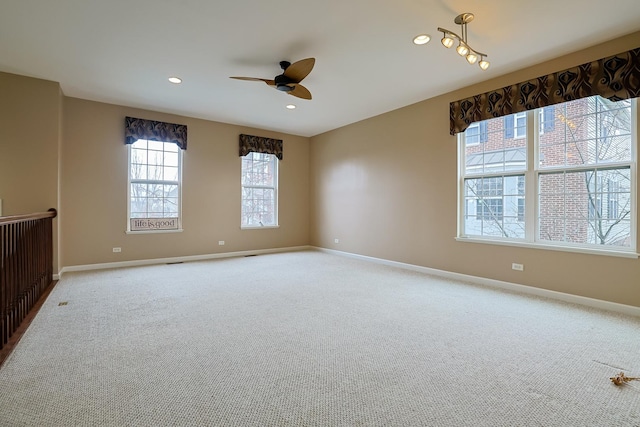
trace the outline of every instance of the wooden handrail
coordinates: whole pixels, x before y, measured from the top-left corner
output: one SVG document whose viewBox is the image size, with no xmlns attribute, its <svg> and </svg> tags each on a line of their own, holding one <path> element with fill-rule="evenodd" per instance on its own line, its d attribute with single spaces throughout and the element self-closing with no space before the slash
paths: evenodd
<svg viewBox="0 0 640 427">
<path fill-rule="evenodd" d="M 34 220 L 48 218 L 55 218 L 57 215 L 57 210 L 54 208 L 50 208 L 47 212 L 43 212 L 27 214 L 16 215 L 10 216 L 0 216 L 0 225 L 12 224 L 21 222 L 29 220 Z"/>
<path fill-rule="evenodd" d="M 53 231 L 52 220 L 57 214 L 56 209 L 51 209 L 47 212 L 0 217 L 0 350 L 5 345 L 37 302 L 53 281 Z"/>
</svg>

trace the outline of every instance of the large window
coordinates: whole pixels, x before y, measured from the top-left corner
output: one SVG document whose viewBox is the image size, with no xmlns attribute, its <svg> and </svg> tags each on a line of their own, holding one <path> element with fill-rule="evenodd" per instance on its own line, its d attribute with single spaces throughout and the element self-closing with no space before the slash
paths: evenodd
<svg viewBox="0 0 640 427">
<path fill-rule="evenodd" d="M 484 238 L 561 246 L 634 251 L 636 246 L 636 218 L 635 199 L 637 183 L 636 172 L 636 102 L 629 100 L 614 102 L 595 96 L 528 112 L 484 121 L 488 140 L 482 144 L 467 144 L 467 133 L 460 135 L 460 237 Z M 477 140 L 479 125 L 471 130 L 472 142 Z"/>
<path fill-rule="evenodd" d="M 181 204 L 181 176 L 182 150 L 174 143 L 140 139 L 128 146 L 129 152 L 129 218 L 128 231 L 177 230 L 181 228 L 180 208 Z"/>
<path fill-rule="evenodd" d="M 274 227 L 278 225 L 277 206 L 278 174 L 278 160 L 275 155 L 252 152 L 242 158 L 242 169 L 241 176 L 242 194 L 241 227 L 245 228 Z"/>
</svg>

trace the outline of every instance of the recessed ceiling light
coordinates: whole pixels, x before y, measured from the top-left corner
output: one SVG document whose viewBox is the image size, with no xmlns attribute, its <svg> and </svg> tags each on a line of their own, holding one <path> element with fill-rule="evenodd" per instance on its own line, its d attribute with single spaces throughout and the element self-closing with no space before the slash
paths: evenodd
<svg viewBox="0 0 640 427">
<path fill-rule="evenodd" d="M 425 34 L 420 34 L 413 39 L 413 43 L 417 45 L 421 45 L 425 44 L 429 42 L 431 38 L 429 35 Z"/>
<path fill-rule="evenodd" d="M 288 104 L 287 106 L 286 104 L 286 108 L 292 110 L 296 108 L 296 105 L 292 104 Z"/>
<path fill-rule="evenodd" d="M 181 79 L 177 77 L 171 76 L 173 77 L 169 77 L 168 79 L 171 83 L 178 84 L 182 83 L 182 79 Z"/>
</svg>

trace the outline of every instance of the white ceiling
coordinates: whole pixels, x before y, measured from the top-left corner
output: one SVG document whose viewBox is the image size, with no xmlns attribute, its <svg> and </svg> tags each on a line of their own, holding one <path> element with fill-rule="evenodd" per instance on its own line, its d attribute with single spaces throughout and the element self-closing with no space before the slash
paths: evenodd
<svg viewBox="0 0 640 427">
<path fill-rule="evenodd" d="M 59 81 L 65 96 L 81 98 L 302 135 L 311 136 L 580 49 L 640 30 L 640 5 L 637 0 L 618 0 L 608 3 L 601 0 L 349 0 L 54 0 L 2 0 L 0 11 L 0 71 Z M 313 93 L 313 101 L 300 100 L 258 82 L 231 80 L 229 75 L 271 78 L 280 73 L 279 60 L 293 61 L 315 56 L 316 67 L 302 83 Z M 490 56 L 491 68 L 485 73 L 441 45 L 437 26 L 461 33 L 453 20 L 461 12 L 475 13 L 475 20 L 468 25 L 469 45 Z M 421 46 L 412 44 L 413 36 L 425 32 L 432 35 L 431 43 Z M 166 80 L 171 74 L 183 78 L 183 85 L 173 85 Z M 299 107 L 292 111 L 283 108 L 292 101 Z"/>
</svg>

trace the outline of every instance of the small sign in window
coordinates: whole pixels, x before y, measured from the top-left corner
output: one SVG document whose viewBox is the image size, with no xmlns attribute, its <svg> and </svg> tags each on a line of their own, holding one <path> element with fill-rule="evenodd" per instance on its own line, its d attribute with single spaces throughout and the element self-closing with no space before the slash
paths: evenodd
<svg viewBox="0 0 640 427">
<path fill-rule="evenodd" d="M 131 231 L 140 231 L 163 230 L 178 230 L 178 218 L 131 218 L 130 221 L 130 227 Z"/>
</svg>

